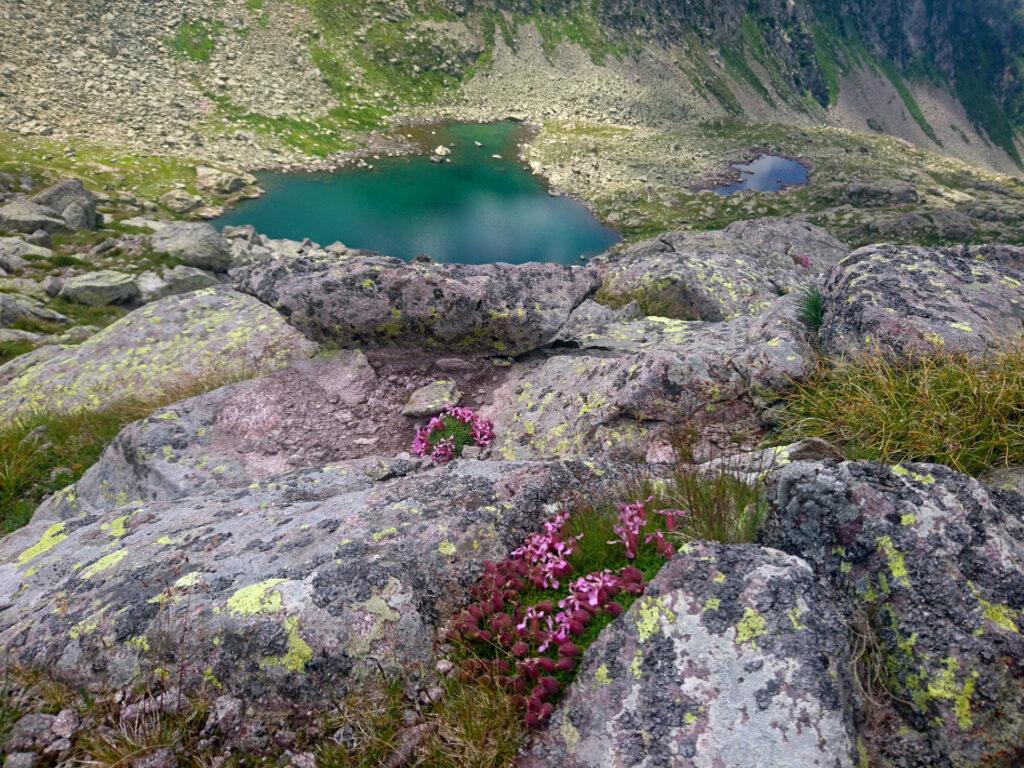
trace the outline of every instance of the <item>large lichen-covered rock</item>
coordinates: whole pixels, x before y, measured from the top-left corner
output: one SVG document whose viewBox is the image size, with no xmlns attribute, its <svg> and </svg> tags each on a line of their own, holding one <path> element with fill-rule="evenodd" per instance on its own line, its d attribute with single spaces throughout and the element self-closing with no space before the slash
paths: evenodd
<svg viewBox="0 0 1024 768">
<path fill-rule="evenodd" d="M 872 693 L 891 710 L 889 718 L 876 716 L 874 720 L 893 724 L 890 731 L 864 730 L 873 766 L 1018 766 L 1024 757 L 1024 634 L 1024 496 L 997 490 L 936 464 L 886 465 L 862 463 L 795 463 L 779 472 L 775 515 L 764 541 L 808 560 L 822 579 L 845 603 L 845 608 L 882 676 L 884 691 Z"/>
<path fill-rule="evenodd" d="M 813 364 L 814 353 L 805 339 L 794 300 L 783 297 L 760 314 L 718 323 L 690 322 L 657 318 L 591 324 L 570 322 L 577 333 L 560 341 L 577 346 L 585 353 L 553 356 L 543 361 L 526 361 L 517 368 L 523 370 L 495 393 L 492 405 L 484 412 L 496 422 L 496 452 L 506 458 L 604 454 L 644 458 L 652 428 L 697 418 L 731 422 L 754 417 L 775 402 Z"/>
<path fill-rule="evenodd" d="M 168 406 L 137 422 L 126 426 L 92 467 L 71 487 L 52 496 L 37 509 L 32 521 L 60 520 L 111 509 L 130 501 L 150 503 L 229 488 L 240 489 L 286 471 L 354 459 L 374 453 L 405 448 L 410 440 L 406 425 L 389 423 L 384 413 L 394 414 L 395 406 L 374 408 L 381 386 L 378 378 L 361 350 L 347 350 L 320 359 L 296 361 L 281 371 L 221 388 Z"/>
<path fill-rule="evenodd" d="M 520 265 L 498 264 L 472 265 L 407 262 L 392 258 L 351 252 L 283 259 L 234 271 L 237 287 L 278 309 L 312 340 L 345 346 L 365 343 L 409 345 L 503 354 L 520 354 L 552 342 L 573 309 L 597 288 L 597 273 L 584 268 L 535 263 Z"/>
<path fill-rule="evenodd" d="M 609 296 L 671 305 L 678 318 L 717 321 L 762 311 L 780 296 L 823 281 L 830 268 L 850 252 L 850 248 L 816 226 L 795 219 L 767 218 L 734 223 L 724 230 L 703 232 L 683 231 L 670 233 L 594 260 L 603 277 L 603 293 Z"/>
<path fill-rule="evenodd" d="M 586 653 L 579 673 L 545 729 L 519 764 L 523 768 L 625 768 L 629 766 L 685 766 L 695 768 L 843 768 L 855 765 L 855 743 L 850 715 L 845 628 L 832 606 L 821 596 L 808 563 L 777 551 L 755 547 L 696 543 L 672 559 L 652 581 L 642 598 L 606 629 Z"/>
<path fill-rule="evenodd" d="M 822 350 L 831 355 L 842 355 L 875 348 L 901 357 L 940 351 L 980 355 L 1024 338 L 1024 248 L 998 245 L 939 249 L 914 246 L 876 245 L 859 249 L 840 263 L 830 275 L 824 290 L 825 312 L 821 335 Z"/>
<path fill-rule="evenodd" d="M 0 423 L 42 412 L 50 413 L 106 409 L 125 402 L 162 398 L 175 391 L 258 374 L 282 366 L 290 360 L 311 356 L 317 347 L 291 328 L 278 313 L 251 298 L 227 288 L 212 288 L 181 296 L 170 297 L 138 309 L 79 345 L 62 349 L 60 353 L 26 368 L 0 388 Z"/>
<path fill-rule="evenodd" d="M 485 560 L 500 560 L 549 517 L 558 501 L 575 494 L 596 494 L 601 481 L 595 471 L 579 463 L 505 463 L 464 460 L 422 471 L 411 461 L 365 459 L 272 477 L 251 487 L 199 494 L 172 501 L 136 504 L 56 523 L 36 522 L 0 541 L 0 644 L 16 663 L 45 668 L 60 679 L 106 687 L 126 685 L 143 673 L 163 675 L 188 687 L 205 683 L 266 705 L 321 704 L 343 695 L 350 687 L 380 681 L 380 674 L 409 674 L 430 664 L 437 628 L 457 610 Z"/>
</svg>

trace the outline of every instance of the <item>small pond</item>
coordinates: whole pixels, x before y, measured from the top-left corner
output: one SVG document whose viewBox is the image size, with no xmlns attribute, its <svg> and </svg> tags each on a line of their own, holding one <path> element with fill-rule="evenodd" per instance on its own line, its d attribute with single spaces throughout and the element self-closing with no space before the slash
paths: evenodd
<svg viewBox="0 0 1024 768">
<path fill-rule="evenodd" d="M 528 262 L 580 263 L 580 257 L 600 254 L 620 239 L 617 233 L 601 224 L 584 205 L 569 198 L 551 196 L 543 183 L 516 160 L 516 142 L 522 138 L 522 127 L 513 122 L 489 124 L 448 124 L 419 130 L 417 138 L 430 148 L 442 145 L 451 149 L 447 162 L 433 163 L 428 155 L 372 160 L 373 170 L 353 168 L 329 173 L 282 174 L 270 173 L 257 174 L 266 195 L 243 203 L 213 222 L 217 226 L 250 224 L 266 236 L 299 240 L 309 238 L 324 245 L 339 241 L 350 247 L 368 249 L 407 259 L 426 253 L 438 261 L 459 263 Z"/>
<path fill-rule="evenodd" d="M 786 187 L 804 185 L 809 181 L 809 172 L 806 166 L 794 160 L 776 155 L 763 154 L 750 163 L 732 165 L 740 175 L 740 180 L 712 189 L 718 195 L 727 196 L 746 190 L 761 192 L 778 192 Z"/>
</svg>

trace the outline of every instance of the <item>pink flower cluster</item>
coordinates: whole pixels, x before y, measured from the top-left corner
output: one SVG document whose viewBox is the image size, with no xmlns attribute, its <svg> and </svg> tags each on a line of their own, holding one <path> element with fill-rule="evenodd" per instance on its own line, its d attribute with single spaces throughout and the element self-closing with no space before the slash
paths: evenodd
<svg viewBox="0 0 1024 768">
<path fill-rule="evenodd" d="M 618 616 L 623 609 L 614 599 L 621 594 L 640 595 L 644 588 L 643 573 L 635 567 L 626 567 L 618 574 L 605 570 L 580 577 L 568 584 L 569 594 L 555 604 L 552 600 L 542 600 L 531 605 L 524 605 L 524 595 L 531 589 L 557 589 L 572 570 L 568 560 L 579 537 L 565 538 L 568 514 L 563 512 L 545 524 L 543 532 L 531 536 L 505 560 L 499 563 L 485 563 L 485 571 L 477 585 L 471 590 L 472 604 L 453 621 L 450 639 L 478 645 L 480 652 L 461 664 L 461 672 L 470 677 L 491 674 L 514 691 L 516 704 L 525 711 L 524 718 L 529 727 L 540 727 L 552 713 L 551 699 L 560 691 L 561 683 L 551 675 L 574 670 L 581 652 L 573 640 L 583 634 L 590 623 L 601 613 Z"/>
<path fill-rule="evenodd" d="M 791 255 L 792 260 L 796 265 L 800 266 L 805 269 L 810 269 L 812 266 L 810 259 L 805 255 Z"/>
<path fill-rule="evenodd" d="M 645 505 L 651 501 L 649 500 L 618 504 L 619 514 L 619 522 L 613 529 L 620 539 L 607 542 L 612 545 L 620 543 L 625 547 L 627 557 L 631 560 L 636 558 L 642 530 L 648 525 L 648 514 Z M 653 544 L 660 555 L 666 558 L 671 557 L 674 552 L 673 545 L 665 538 L 665 532 L 671 533 L 675 528 L 675 518 L 684 514 L 679 510 L 658 510 L 655 514 L 664 517 L 665 531 L 658 528 L 644 536 L 644 543 Z"/>
<path fill-rule="evenodd" d="M 440 415 L 433 417 L 426 426 L 417 429 L 411 448 L 412 453 L 417 456 L 430 456 L 436 463 L 445 464 L 460 455 L 463 447 L 471 442 L 480 447 L 486 447 L 494 441 L 493 423 L 478 416 L 472 409 L 446 406 Z M 436 439 L 437 433 L 448 433 L 443 437 Z M 465 434 L 464 438 L 460 439 L 460 433 Z"/>
</svg>

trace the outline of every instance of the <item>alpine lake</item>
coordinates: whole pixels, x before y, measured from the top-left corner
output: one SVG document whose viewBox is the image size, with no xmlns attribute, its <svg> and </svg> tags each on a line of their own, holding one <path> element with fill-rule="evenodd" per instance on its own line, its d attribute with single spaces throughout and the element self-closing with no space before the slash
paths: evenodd
<svg viewBox="0 0 1024 768">
<path fill-rule="evenodd" d="M 325 245 L 336 242 L 409 260 L 423 253 L 440 262 L 473 264 L 541 262 L 575 264 L 607 250 L 621 239 L 618 233 L 602 224 L 585 205 L 568 197 L 551 195 L 546 185 L 517 159 L 519 142 L 526 138 L 523 125 L 511 121 L 495 123 L 449 123 L 417 128 L 412 133 L 424 153 L 373 160 L 373 168 L 355 167 L 320 173 L 265 172 L 256 174 L 265 195 L 242 203 L 212 222 L 216 227 L 250 225 L 271 238 L 309 239 Z M 740 180 L 713 191 L 723 195 L 748 189 L 778 192 L 784 185 L 806 183 L 808 171 L 796 161 L 763 155 L 748 166 L 735 166 Z M 433 154 L 434 146 L 451 150 L 444 158 Z"/>
</svg>

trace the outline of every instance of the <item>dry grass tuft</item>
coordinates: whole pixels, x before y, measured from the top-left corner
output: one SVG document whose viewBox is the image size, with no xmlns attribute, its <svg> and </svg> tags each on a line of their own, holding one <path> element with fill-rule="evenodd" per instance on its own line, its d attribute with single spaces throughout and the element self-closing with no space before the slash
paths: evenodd
<svg viewBox="0 0 1024 768">
<path fill-rule="evenodd" d="M 979 360 L 953 354 L 937 354 L 908 361 L 895 361 L 874 354 L 838 363 L 823 362 L 807 381 L 797 384 L 785 407 L 780 437 L 786 441 L 816 436 L 839 446 L 848 457 L 893 463 L 914 461 L 944 464 L 966 474 L 978 475 L 991 468 L 1024 463 L 1024 345 Z"/>
</svg>

